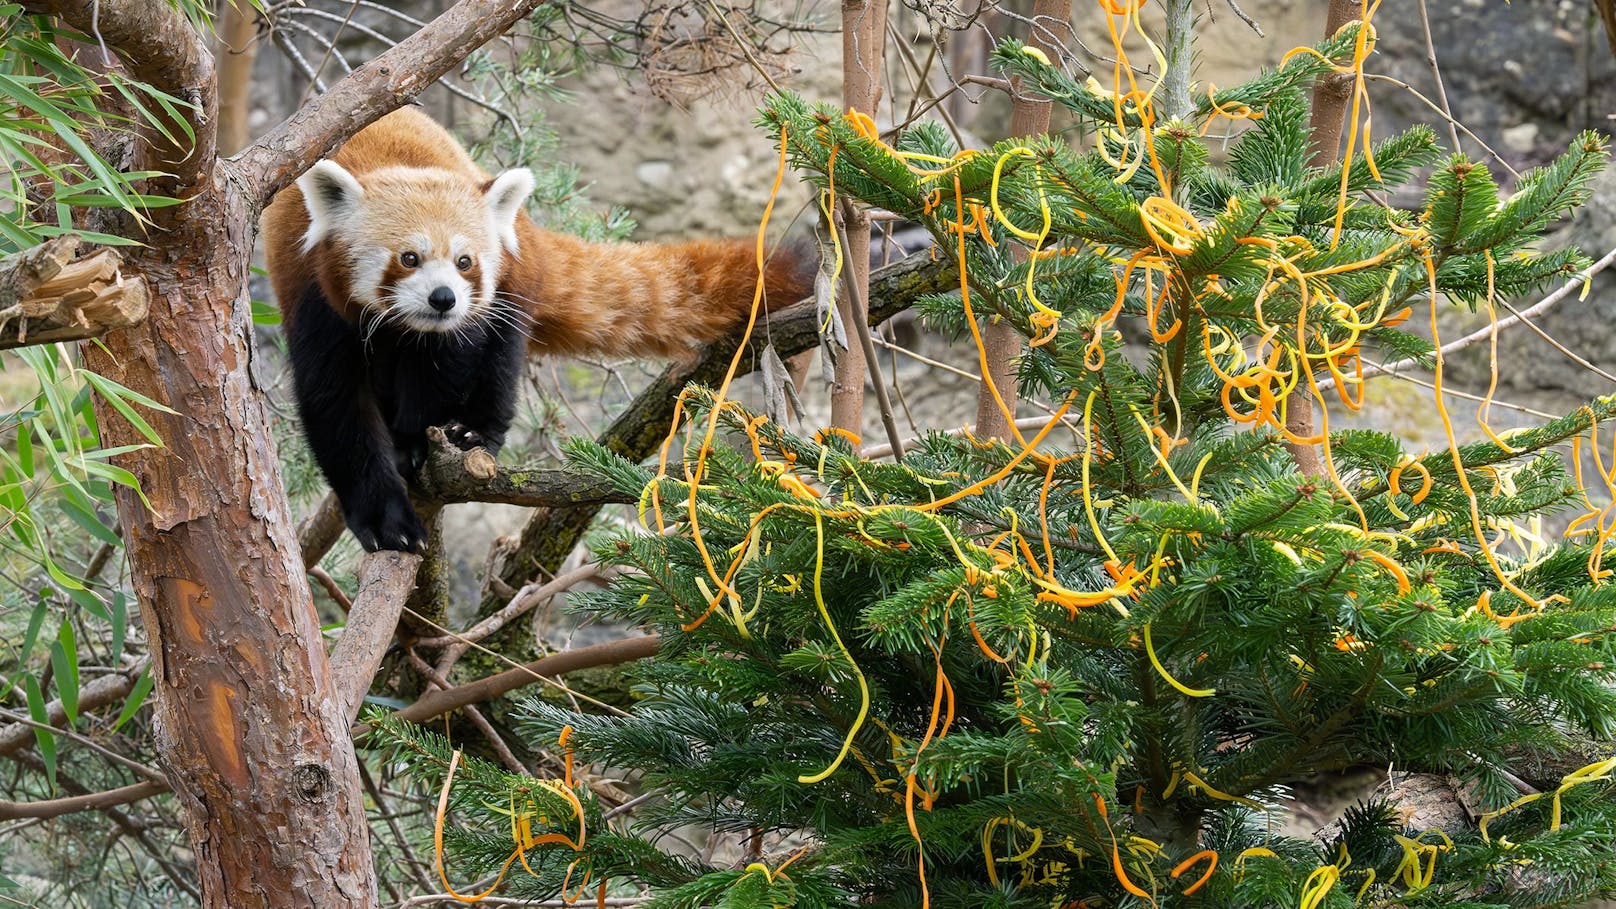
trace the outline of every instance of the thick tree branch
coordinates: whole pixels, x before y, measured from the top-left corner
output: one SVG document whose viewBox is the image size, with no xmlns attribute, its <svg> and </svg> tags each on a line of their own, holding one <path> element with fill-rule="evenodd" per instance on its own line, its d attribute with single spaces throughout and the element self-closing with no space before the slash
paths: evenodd
<svg viewBox="0 0 1616 909">
<path fill-rule="evenodd" d="M 1026 338 L 1013 326 L 1002 319 L 988 319 L 982 330 L 981 362 L 983 369 L 982 386 L 977 390 L 976 435 L 1009 442 L 1020 397 L 1016 361 L 1021 356 Z M 1056 60 L 1071 37 L 1072 0 L 1035 0 L 1026 46 L 1040 50 Z M 1020 79 L 1004 88 L 1013 98 L 1009 135 L 1019 137 L 1041 135 L 1050 131 L 1052 101 L 1042 96 L 1020 91 Z M 1019 263 L 1028 257 L 1025 249 L 1016 246 L 1013 253 Z"/>
<path fill-rule="evenodd" d="M 510 670 L 450 689 L 434 691 L 391 716 L 412 722 L 419 723 L 463 707 L 491 699 L 546 678 L 554 677 L 578 670 L 639 660 L 656 655 L 661 639 L 655 635 L 644 635 L 556 653 Z M 0 801 L 0 819 L 49 818 L 80 811 L 101 809 L 136 801 L 169 791 L 168 786 L 151 780 L 129 786 L 85 796 L 27 803 Z M 371 727 L 362 724 L 352 727 L 355 737 L 367 733 Z"/>
<path fill-rule="evenodd" d="M 147 662 L 144 659 L 122 671 L 97 678 L 84 684 L 79 691 L 78 711 L 89 712 L 126 698 L 139 677 L 145 670 Z M 0 727 L 0 756 L 11 756 L 36 740 L 32 728 L 26 723 L 13 723 Z M 45 712 L 51 726 L 60 726 L 66 723 L 66 711 L 59 699 L 46 703 Z"/>
<path fill-rule="evenodd" d="M 121 256 L 114 250 L 102 249 L 75 260 L 80 240 L 72 235 L 55 238 L 38 246 L 0 257 L 0 349 L 99 336 L 109 330 L 135 324 L 145 318 L 149 308 L 149 295 L 143 278 L 121 274 Z"/>
<path fill-rule="evenodd" d="M 433 429 L 428 432 L 432 445 L 426 466 L 414 481 L 412 491 L 419 499 L 439 505 L 473 502 L 509 504 L 526 507 L 548 507 L 632 502 L 631 498 L 617 491 L 605 482 L 563 469 L 516 466 L 502 468 L 481 448 L 463 452 L 446 441 L 439 430 Z"/>
<path fill-rule="evenodd" d="M 122 834 L 135 840 L 177 887 L 184 891 L 199 905 L 201 896 L 197 890 L 192 875 L 175 864 L 170 849 L 153 838 L 147 822 L 124 811 L 118 806 L 108 805 L 98 809 L 117 826 Z M 57 783 L 64 793 L 73 796 L 89 796 L 97 792 L 86 786 L 64 771 L 57 772 Z M 31 754 L 21 756 L 21 762 L 40 773 L 46 772 L 43 760 Z"/>
<path fill-rule="evenodd" d="M 334 692 L 344 716 L 351 722 L 355 718 L 396 629 L 401 612 L 413 586 L 423 557 L 410 553 L 383 551 L 368 554 L 359 567 L 359 587 L 343 631 L 330 657 Z"/>
<path fill-rule="evenodd" d="M 289 117 L 228 162 L 237 172 L 248 193 L 260 206 L 322 157 L 329 155 L 349 137 L 426 89 L 475 50 L 507 30 L 544 0 L 462 0 L 414 34 L 355 71 Z"/>
<path fill-rule="evenodd" d="M 394 713 L 395 718 L 420 723 L 464 706 L 485 701 L 539 681 L 541 677 L 548 678 L 587 668 L 630 662 L 654 656 L 660 648 L 660 638 L 654 634 L 613 641 L 552 654 L 504 672 L 446 690 L 430 692 L 413 704 Z M 356 734 L 365 731 L 368 727 L 356 727 Z"/>
<path fill-rule="evenodd" d="M 296 530 L 305 568 L 314 569 L 340 537 L 346 528 L 339 501 L 334 494 L 328 493 L 312 513 L 303 519 Z"/>
<path fill-rule="evenodd" d="M 139 783 L 117 789 L 80 796 L 32 802 L 0 801 L 0 820 L 35 819 L 48 819 L 71 813 L 88 810 L 99 810 L 136 801 L 169 791 L 168 785 L 152 781 L 144 781 Z"/>
<path fill-rule="evenodd" d="M 1309 143 L 1314 164 L 1328 168 L 1337 164 L 1348 101 L 1352 93 L 1353 81 L 1352 75 L 1332 72 L 1320 76 L 1314 86 L 1310 114 Z M 1315 435 L 1314 402 L 1308 395 L 1292 394 L 1286 416 L 1286 428 L 1295 436 L 1309 439 Z M 1299 472 L 1313 477 L 1322 474 L 1324 468 L 1317 446 L 1287 441 L 1286 445 Z M 1350 0 L 1330 0 L 1324 32 L 1325 37 L 1333 35 L 1354 18 L 1359 7 Z"/>
<path fill-rule="evenodd" d="M 209 126 L 214 113 L 214 70 L 212 57 L 195 27 L 173 3 L 144 0 L 29 0 L 22 5 L 30 12 L 54 16 L 78 31 L 98 38 L 118 54 L 128 75 L 176 97 L 192 107 L 180 110 L 187 123 L 168 123 L 170 133 L 182 139 L 187 132 L 197 137 L 195 147 L 173 148 L 155 130 L 148 133 L 160 161 L 159 169 L 170 175 L 176 187 L 192 187 L 216 159 L 215 133 Z"/>
<path fill-rule="evenodd" d="M 466 453 L 446 442 L 436 429 L 428 431 L 433 444 L 426 465 L 414 482 L 412 491 L 418 502 L 439 505 L 473 502 L 508 504 L 531 508 L 589 506 L 634 501 L 600 480 L 563 469 L 519 466 L 501 468 L 480 448 Z M 345 530 L 341 508 L 334 495 L 328 495 L 299 526 L 298 534 L 306 568 L 315 567 Z"/>
</svg>

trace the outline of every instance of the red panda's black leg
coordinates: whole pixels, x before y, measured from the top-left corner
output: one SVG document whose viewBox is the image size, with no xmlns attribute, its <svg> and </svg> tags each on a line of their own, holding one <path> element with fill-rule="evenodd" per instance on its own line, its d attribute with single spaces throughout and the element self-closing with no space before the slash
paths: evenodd
<svg viewBox="0 0 1616 909">
<path fill-rule="evenodd" d="M 298 408 L 306 436 L 317 462 L 341 504 L 347 526 L 367 551 L 388 550 L 422 551 L 427 534 L 415 512 L 395 461 L 389 430 L 370 389 L 359 331 L 335 313 L 317 287 L 311 287 L 300 301 L 287 334 Z"/>
<path fill-rule="evenodd" d="M 489 321 L 483 351 L 470 392 L 456 419 L 443 426 L 450 442 L 464 451 L 483 446 L 491 455 L 498 455 L 515 414 L 521 376 L 526 356 L 526 315 L 518 310 Z M 509 320 L 521 320 L 514 323 L 523 326 L 519 331 Z"/>
</svg>

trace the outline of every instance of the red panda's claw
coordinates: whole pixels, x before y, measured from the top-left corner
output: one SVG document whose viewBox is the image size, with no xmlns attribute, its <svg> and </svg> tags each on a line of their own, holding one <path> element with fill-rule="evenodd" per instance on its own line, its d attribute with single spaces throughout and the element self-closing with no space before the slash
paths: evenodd
<svg viewBox="0 0 1616 909">
<path fill-rule="evenodd" d="M 407 498 L 389 498 L 367 509 L 365 514 L 349 514 L 347 524 L 367 553 L 382 550 L 424 553 L 427 540 L 427 532 Z"/>
<path fill-rule="evenodd" d="M 459 421 L 454 421 L 442 427 L 447 440 L 462 451 L 470 451 L 479 447 L 487 450 L 490 455 L 497 455 L 503 440 L 496 439 Z"/>
</svg>

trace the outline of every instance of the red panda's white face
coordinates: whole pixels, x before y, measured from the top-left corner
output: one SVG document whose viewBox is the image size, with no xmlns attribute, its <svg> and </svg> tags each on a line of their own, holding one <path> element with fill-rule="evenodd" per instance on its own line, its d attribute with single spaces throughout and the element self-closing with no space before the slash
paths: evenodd
<svg viewBox="0 0 1616 909">
<path fill-rule="evenodd" d="M 324 240 L 347 261 L 352 299 L 385 322 L 422 332 L 451 332 L 490 314 L 505 255 L 518 253 L 514 222 L 534 184 L 527 169 L 510 170 L 484 185 L 452 172 L 436 169 L 397 167 L 366 173 L 362 182 L 333 161 L 321 161 L 298 180 L 311 219 L 304 246 L 309 250 Z"/>
</svg>

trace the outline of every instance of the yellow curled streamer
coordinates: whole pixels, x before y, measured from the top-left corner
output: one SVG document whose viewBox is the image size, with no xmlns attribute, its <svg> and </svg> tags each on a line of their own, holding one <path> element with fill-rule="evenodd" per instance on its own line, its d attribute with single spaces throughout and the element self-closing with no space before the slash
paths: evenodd
<svg viewBox="0 0 1616 909">
<path fill-rule="evenodd" d="M 1151 623 L 1145 623 L 1143 627 L 1143 638 L 1148 657 L 1153 666 L 1166 682 L 1185 696 L 1200 698 L 1214 695 L 1216 690 L 1212 688 L 1202 689 L 1192 689 L 1182 684 L 1169 674 L 1157 656 L 1154 649 L 1151 636 Z"/>
<path fill-rule="evenodd" d="M 865 677 L 840 637 L 828 612 L 822 589 L 822 580 L 824 565 L 824 538 L 823 515 L 816 509 L 814 513 L 816 532 L 816 557 L 813 587 L 816 605 L 836 645 L 855 673 L 860 691 L 860 708 L 835 759 L 823 770 L 816 774 L 798 776 L 799 783 L 808 784 L 816 783 L 829 777 L 839 767 L 851 748 L 853 739 L 867 716 L 870 705 L 869 689 Z"/>
<path fill-rule="evenodd" d="M 1558 830 L 1561 825 L 1561 795 L 1578 785 L 1609 780 L 1616 771 L 1616 757 L 1584 766 L 1564 777 L 1559 787 L 1551 793 L 1540 792 L 1526 795 L 1495 811 L 1483 814 L 1478 823 L 1479 830 L 1485 842 L 1491 842 L 1487 829 L 1490 822 L 1503 815 L 1546 796 L 1552 799 L 1550 830 Z"/>
<path fill-rule="evenodd" d="M 1212 786 L 1199 776 L 1193 772 L 1186 770 L 1181 772 L 1185 781 L 1199 789 L 1210 798 L 1242 804 L 1259 812 L 1263 812 L 1267 810 L 1261 803 L 1245 797 L 1232 795 L 1221 791 Z"/>
<path fill-rule="evenodd" d="M 1298 909 L 1317 909 L 1322 903 L 1340 877 L 1340 868 L 1335 864 L 1320 866 L 1312 872 L 1304 883 Z"/>
</svg>

